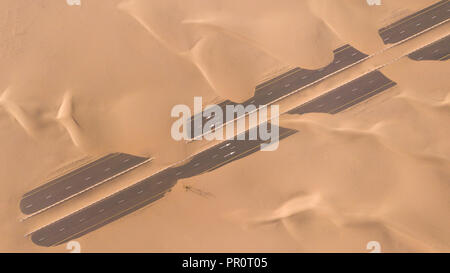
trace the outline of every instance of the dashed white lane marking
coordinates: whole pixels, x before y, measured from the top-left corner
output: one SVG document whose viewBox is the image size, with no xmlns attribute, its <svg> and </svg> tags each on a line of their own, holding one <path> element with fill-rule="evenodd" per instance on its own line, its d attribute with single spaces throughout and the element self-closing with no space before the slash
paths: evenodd
<svg viewBox="0 0 450 273">
<path fill-rule="evenodd" d="M 388 41 L 390 38 L 391 37 L 386 37 L 384 40 L 384 41 Z"/>
<path fill-rule="evenodd" d="M 33 206 L 34 205 L 30 204 L 25 207 L 28 208 L 29 208 Z"/>
<path fill-rule="evenodd" d="M 177 172 L 176 175 L 177 176 L 183 173 L 180 171 L 181 172 Z"/>
<path fill-rule="evenodd" d="M 288 84 L 285 84 L 284 87 L 286 88 L 290 86 L 289 82 Z"/>
<path fill-rule="evenodd" d="M 108 167 L 108 169 L 107 167 L 104 171 L 106 172 L 111 170 L 112 169 Z"/>
<path fill-rule="evenodd" d="M 338 96 L 334 99 L 338 99 L 337 100 L 341 98 L 341 96 Z"/>
<path fill-rule="evenodd" d="M 272 91 L 267 94 L 269 96 L 274 93 Z"/>
<path fill-rule="evenodd" d="M 405 33 L 405 30 L 401 30 L 403 31 L 400 31 L 400 35 L 401 34 Z"/>
<path fill-rule="evenodd" d="M 421 56 L 416 59 L 418 60 L 422 60 L 423 58 L 423 56 Z"/>
<path fill-rule="evenodd" d="M 235 152 L 234 151 L 224 156 L 224 158 L 230 156 L 234 154 Z"/>
<path fill-rule="evenodd" d="M 68 185 L 70 186 L 65 187 L 65 190 L 68 190 L 72 188 L 72 186 Z"/>
<path fill-rule="evenodd" d="M 82 218 L 78 221 L 81 222 L 82 222 L 86 220 L 85 218 Z"/>
<path fill-rule="evenodd" d="M 87 181 L 91 179 L 91 177 L 86 177 L 85 180 Z"/>
<path fill-rule="evenodd" d="M 435 49 L 433 52 L 433 53 L 437 53 L 439 50 L 440 49 Z"/>
<path fill-rule="evenodd" d="M 97 212 L 101 213 L 105 210 L 103 209 L 101 209 Z"/>
<path fill-rule="evenodd" d="M 356 52 L 351 55 L 352 56 L 356 56 L 357 54 L 357 52 Z"/>
<path fill-rule="evenodd" d="M 300 79 L 304 79 L 303 80 L 309 77 L 305 75 L 306 76 L 304 76 Z"/>
<path fill-rule="evenodd" d="M 253 100 L 249 102 L 251 103 L 249 104 L 253 104 L 255 101 L 255 100 Z"/>
<path fill-rule="evenodd" d="M 124 163 L 129 161 L 131 159 L 126 158 L 128 159 L 123 160 Z"/>
<path fill-rule="evenodd" d="M 160 181 L 156 183 L 158 184 L 158 185 L 163 183 L 163 181 Z"/>
<path fill-rule="evenodd" d="M 337 60 L 336 59 L 335 64 L 339 64 L 341 61 L 342 60 Z"/>
<path fill-rule="evenodd" d="M 64 227 L 62 228 L 59 229 L 60 232 L 64 231 L 65 228 Z"/>
<path fill-rule="evenodd" d="M 119 204 L 123 203 L 125 200 L 123 199 L 121 200 L 119 200 L 118 203 Z"/>
<path fill-rule="evenodd" d="M 222 149 L 231 145 L 231 143 L 228 143 L 224 145 L 219 148 L 220 149 Z"/>
<path fill-rule="evenodd" d="M 44 237 L 43 237 L 38 240 L 39 242 L 44 240 L 46 238 Z"/>
<path fill-rule="evenodd" d="M 432 16 L 432 19 L 434 19 L 438 16 Z"/>
<path fill-rule="evenodd" d="M 195 167 L 199 166 L 201 164 L 199 163 L 195 163 L 194 166 Z"/>
<path fill-rule="evenodd" d="M 417 23 L 416 26 L 420 26 L 421 24 L 422 23 Z"/>
<path fill-rule="evenodd" d="M 352 91 L 354 92 L 358 90 L 358 88 L 353 88 Z"/>
<path fill-rule="evenodd" d="M 321 104 L 317 106 L 317 108 L 321 108 L 325 105 L 323 104 Z"/>
<path fill-rule="evenodd" d="M 219 155 L 215 154 L 211 157 L 214 158 L 215 158 Z"/>
<path fill-rule="evenodd" d="M 141 190 L 136 193 L 139 194 L 143 193 L 143 190 Z"/>
<path fill-rule="evenodd" d="M 46 199 L 50 199 L 52 196 L 53 195 L 50 195 L 46 196 Z"/>
</svg>

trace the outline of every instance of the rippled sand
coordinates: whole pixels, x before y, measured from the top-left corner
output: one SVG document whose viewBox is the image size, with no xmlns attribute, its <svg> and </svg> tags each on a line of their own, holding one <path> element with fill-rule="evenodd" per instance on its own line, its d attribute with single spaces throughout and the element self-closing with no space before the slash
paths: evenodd
<svg viewBox="0 0 450 273">
<path fill-rule="evenodd" d="M 172 141 L 170 109 L 176 104 L 193 105 L 193 96 L 203 96 L 205 104 L 226 99 L 241 101 L 251 96 L 257 83 L 281 70 L 295 66 L 312 69 L 323 67 L 333 59 L 332 50 L 347 43 L 368 54 L 384 48 L 376 32 L 379 28 L 433 3 L 427 0 L 384 0 L 382 7 L 368 7 L 364 1 L 313 0 L 309 1 L 230 0 L 224 1 L 82 0 L 82 7 L 68 6 L 65 1 L 41 0 L 3 0 L 0 4 L 0 179 L 2 186 L 0 193 L 0 251 L 67 251 L 64 245 L 49 249 L 34 246 L 24 235 L 28 230 L 26 222 L 20 222 L 19 200 L 22 194 L 39 185 L 56 170 L 82 158 L 117 151 L 155 157 L 155 164 L 167 164 L 178 161 L 192 152 L 186 143 Z M 259 152 L 207 174 L 181 181 L 165 199 L 78 239 L 83 251 L 348 251 L 367 252 L 366 245 L 369 241 L 379 241 L 383 251 L 450 251 L 450 141 L 449 62 L 415 62 L 404 58 L 381 71 L 398 85 L 373 99 L 337 115 L 311 114 L 300 116 L 283 116 L 281 125 L 297 129 L 299 133 L 282 141 L 277 152 Z M 186 191 L 182 185 L 192 186 L 197 191 Z"/>
</svg>

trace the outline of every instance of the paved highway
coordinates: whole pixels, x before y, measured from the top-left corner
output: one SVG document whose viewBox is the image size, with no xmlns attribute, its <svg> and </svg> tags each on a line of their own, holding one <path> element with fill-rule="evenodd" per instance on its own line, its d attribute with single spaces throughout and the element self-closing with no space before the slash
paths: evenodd
<svg viewBox="0 0 450 273">
<path fill-rule="evenodd" d="M 194 156 L 189 162 L 177 167 L 168 168 L 134 185 L 63 218 L 36 231 L 31 234 L 32 241 L 38 245 L 45 246 L 54 246 L 79 237 L 102 226 L 122 217 L 163 197 L 176 183 L 178 179 L 190 177 L 213 170 L 258 151 L 264 141 L 258 140 L 242 141 L 234 139 L 228 140 Z M 335 58 L 333 62 L 324 68 L 316 70 L 309 70 L 296 68 L 256 87 L 254 96 L 243 103 L 244 106 L 251 105 L 267 105 L 286 95 L 297 91 L 301 88 L 324 78 L 368 56 L 347 45 L 334 51 Z M 317 112 L 336 114 L 381 92 L 397 84 L 378 71 L 374 71 L 329 92 L 288 112 L 290 114 L 301 114 Z M 384 28 L 378 31 L 385 44 L 396 43 L 444 21 L 448 20 L 450 12 L 449 0 L 437 3 Z M 44 207 L 50 206 L 54 195 L 43 194 L 50 188 L 63 182 L 53 181 L 25 195 L 21 203 L 21 208 L 24 213 L 31 213 L 33 206 L 35 211 L 40 211 L 39 206 Z M 448 36 L 440 41 L 412 53 L 409 57 L 413 59 L 448 59 Z M 55 200 L 65 200 L 64 194 L 72 196 L 67 187 L 74 183 L 69 183 L 66 187 L 58 189 Z M 298 132 L 285 128 L 280 128 L 280 140 Z M 100 181 L 96 182 L 92 179 L 91 185 L 84 184 L 74 192 L 79 192 L 103 181 L 99 177 Z M 202 119 L 203 123 L 210 119 L 197 115 L 191 118 L 192 126 L 195 118 Z M 224 109 L 227 104 L 236 104 L 228 100 L 218 105 Z M 107 168 L 96 168 L 95 173 L 99 176 L 101 169 L 104 173 Z M 24 202 L 35 195 L 37 201 Z M 191 134 L 192 139 L 200 135 Z M 249 135 L 251 130 L 244 133 Z M 86 178 L 90 175 L 79 177 Z"/>
<path fill-rule="evenodd" d="M 112 153 L 73 171 L 55 179 L 25 194 L 20 203 L 20 207 L 22 212 L 27 215 L 36 213 L 59 203 L 115 177 L 150 160 L 149 158 L 139 157 L 122 153 Z"/>
<path fill-rule="evenodd" d="M 245 106 L 251 105 L 260 106 L 269 105 L 278 99 L 314 82 L 321 80 L 332 74 L 369 56 L 360 52 L 349 45 L 346 45 L 333 51 L 335 56 L 334 61 L 327 66 L 317 70 L 310 70 L 298 68 L 293 69 L 277 77 L 259 85 L 256 88 L 254 96 L 242 103 Z M 391 44 L 399 42 L 430 28 L 449 19 L 450 15 L 450 0 L 444 0 L 404 18 L 394 23 L 379 30 L 379 34 L 385 44 Z M 203 122 L 198 122 L 199 126 L 206 123 L 213 116 L 203 117 L 203 112 L 193 116 L 187 121 L 193 129 L 195 125 L 195 120 L 200 120 Z M 195 139 L 208 132 L 201 132 L 201 130 L 191 130 L 190 134 L 191 139 Z M 226 105 L 235 105 L 237 103 L 227 100 L 217 105 L 225 112 Z M 223 124 L 240 117 L 236 115 L 231 119 L 228 119 L 224 114 Z"/>
<path fill-rule="evenodd" d="M 312 83 L 321 80 L 334 73 L 367 57 L 368 56 L 349 45 L 346 45 L 334 50 L 334 59 L 332 63 L 318 70 L 312 70 L 297 68 L 295 68 L 277 77 L 258 85 L 255 90 L 254 96 L 242 103 L 243 106 L 254 105 L 258 108 L 261 106 L 268 105 L 272 103 L 278 99 Z M 204 124 L 212 117 L 203 117 L 203 112 L 193 116 L 188 122 L 193 129 L 195 120 L 203 120 L 200 124 Z M 225 109 L 226 105 L 235 105 L 237 104 L 229 100 L 227 100 L 217 105 L 226 113 Z M 191 130 L 190 138 L 194 139 L 202 135 L 201 130 L 197 133 L 193 130 Z M 235 114 L 233 119 L 226 119 L 226 115 L 224 114 L 223 124 L 240 117 Z"/>
<path fill-rule="evenodd" d="M 290 114 L 300 114 L 317 112 L 318 113 L 326 113 L 335 114 L 371 97 L 397 84 L 396 83 L 387 78 L 380 71 L 375 71 L 369 73 L 335 89 L 304 104 L 288 112 Z"/>
<path fill-rule="evenodd" d="M 435 42 L 416 51 L 408 55 L 410 59 L 418 61 L 430 60 L 443 61 L 450 59 L 450 35 L 449 35 Z"/>
<path fill-rule="evenodd" d="M 116 193 L 85 208 L 32 233 L 31 237 L 33 242 L 41 246 L 51 246 L 60 244 L 81 236 L 100 227 L 149 204 L 163 197 L 176 183 L 178 179 L 185 178 L 198 175 L 212 170 L 255 152 L 259 150 L 260 144 L 264 143 L 258 135 L 257 140 L 246 141 L 238 140 L 228 140 L 205 151 L 198 154 L 189 162 L 181 166 L 166 169 L 148 178 L 143 180 L 132 186 Z M 280 135 L 279 139 L 283 139 L 297 131 L 284 128 L 280 128 Z M 244 132 L 247 136 L 250 132 Z"/>
<path fill-rule="evenodd" d="M 450 17 L 450 0 L 444 0 L 438 2 L 435 4 L 420 11 L 406 17 L 394 23 L 379 30 L 379 34 L 381 38 L 385 44 L 393 44 L 401 41 L 432 27 L 449 19 Z"/>
<path fill-rule="evenodd" d="M 256 127 L 244 133 L 247 139 L 249 135 L 257 134 L 256 140 L 245 140 L 230 139 L 196 155 L 188 162 L 180 166 L 168 168 L 127 188 L 63 218 L 32 233 L 31 238 L 35 244 L 48 247 L 58 245 L 79 237 L 89 232 L 97 229 L 107 224 L 163 197 L 176 183 L 178 179 L 192 177 L 213 170 L 254 153 L 260 150 L 260 146 L 263 142 L 260 137 Z M 384 90 L 396 84 L 377 71 L 357 79 L 291 111 L 290 114 L 302 114 L 310 112 L 325 112 L 335 114 Z M 298 131 L 280 127 L 280 140 L 296 133 Z"/>
</svg>

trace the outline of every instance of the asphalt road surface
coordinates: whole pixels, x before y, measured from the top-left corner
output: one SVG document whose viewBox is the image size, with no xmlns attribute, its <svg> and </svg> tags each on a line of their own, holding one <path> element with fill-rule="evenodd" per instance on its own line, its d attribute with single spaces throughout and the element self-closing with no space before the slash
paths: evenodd
<svg viewBox="0 0 450 273">
<path fill-rule="evenodd" d="M 346 45 L 334 50 L 334 59 L 332 63 L 318 70 L 312 70 L 297 68 L 295 68 L 277 77 L 258 85 L 255 90 L 254 96 L 242 103 L 241 104 L 245 107 L 253 104 L 257 108 L 270 104 L 277 99 L 294 92 L 298 89 L 324 78 L 331 74 L 336 72 L 369 56 L 348 45 Z M 205 117 L 203 112 L 193 116 L 190 120 L 187 121 L 190 126 L 190 128 L 195 128 L 195 120 L 197 120 L 199 125 L 197 131 L 194 129 L 188 135 L 193 139 L 197 138 L 207 132 L 202 132 L 202 127 L 212 116 Z M 235 105 L 237 104 L 229 100 L 227 100 L 217 105 L 222 109 L 224 115 L 223 120 L 223 124 L 230 121 L 242 117 L 236 114 L 231 118 L 227 119 L 225 109 L 227 105 Z"/>
<path fill-rule="evenodd" d="M 265 142 L 261 140 L 258 132 L 256 140 L 243 141 L 234 139 L 226 141 L 207 150 L 198 154 L 189 162 L 181 166 L 166 169 L 148 178 L 141 181 L 134 185 L 95 203 L 85 208 L 32 233 L 31 238 L 34 243 L 41 246 L 51 246 L 60 244 L 81 236 L 89 232 L 99 228 L 117 219 L 149 204 L 163 197 L 176 183 L 178 179 L 185 178 L 198 175 L 212 170 L 255 152 L 259 150 L 261 144 Z M 279 128 L 280 140 L 296 132 L 297 131 L 284 128 Z M 247 137 L 253 131 L 259 132 L 256 128 L 244 133 Z M 268 128 L 272 129 L 270 123 Z"/>
<path fill-rule="evenodd" d="M 34 243 L 41 246 L 53 246 L 61 244 L 82 236 L 153 202 L 163 197 L 176 183 L 178 179 L 191 177 L 213 170 L 254 153 L 260 150 L 260 145 L 267 142 L 261 139 L 258 128 L 254 128 L 244 133 L 247 140 L 237 140 L 238 137 L 225 141 L 211 148 L 196 155 L 188 162 L 180 166 L 166 169 L 129 187 L 44 227 L 32 233 L 31 238 Z M 291 111 L 290 114 L 300 114 L 319 111 L 335 114 L 384 90 L 396 84 L 377 71 L 376 71 L 355 80 Z M 296 133 L 296 130 L 279 127 L 279 141 Z M 252 140 L 248 140 L 250 136 L 257 136 Z M 267 124 L 270 130 L 273 125 Z"/>
<path fill-rule="evenodd" d="M 394 23 L 379 30 L 379 34 L 381 38 L 385 44 L 391 44 L 399 42 L 438 24 L 447 20 L 450 18 L 450 0 L 444 0 L 438 2 L 435 4 L 411 15 L 404 18 Z"/>
<path fill-rule="evenodd" d="M 450 35 L 449 35 L 435 42 L 416 51 L 408 55 L 409 58 L 413 60 L 420 61 L 430 60 L 443 61 L 450 59 Z"/>
<path fill-rule="evenodd" d="M 25 194 L 20 203 L 20 208 L 23 213 L 29 215 L 41 211 L 78 194 L 84 191 L 100 184 L 129 170 L 151 159 L 147 158 L 121 153 L 113 153 L 99 159 L 73 171 L 55 179 Z"/>
<path fill-rule="evenodd" d="M 371 97 L 397 84 L 396 83 L 387 78 L 380 71 L 375 71 L 369 73 L 335 89 L 304 104 L 288 112 L 289 114 L 320 113 L 326 113 L 335 114 Z"/>
</svg>

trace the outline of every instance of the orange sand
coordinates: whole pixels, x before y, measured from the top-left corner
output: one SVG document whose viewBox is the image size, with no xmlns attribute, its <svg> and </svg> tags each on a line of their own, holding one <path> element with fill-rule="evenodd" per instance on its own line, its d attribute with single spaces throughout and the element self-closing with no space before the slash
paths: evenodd
<svg viewBox="0 0 450 273">
<path fill-rule="evenodd" d="M 117 151 L 155 157 L 155 164 L 168 164 L 183 159 L 190 151 L 187 143 L 172 141 L 170 109 L 176 104 L 193 105 L 193 96 L 202 96 L 205 104 L 226 99 L 240 101 L 250 97 L 256 84 L 276 71 L 294 66 L 313 69 L 326 65 L 333 59 L 332 50 L 348 42 L 368 55 L 384 47 L 377 33 L 378 28 L 434 3 L 430 0 L 384 0 L 381 7 L 370 7 L 363 1 L 312 0 L 308 1 L 230 0 L 205 1 L 197 0 L 82 0 L 82 6 L 68 6 L 64 0 L 2 0 L 0 5 L 0 179 L 2 186 L 0 193 L 0 252 L 47 251 L 66 252 L 64 245 L 49 249 L 36 246 L 25 236 L 28 221 L 20 222 L 19 200 L 22 194 L 44 182 L 46 177 L 59 168 L 81 158 Z M 207 174 L 181 181 L 167 197 L 153 205 L 125 217 L 79 239 L 83 251 L 349 251 L 366 252 L 367 241 L 379 241 L 383 251 L 450 251 L 450 186 L 450 117 L 449 62 L 414 62 L 404 58 L 381 71 L 399 84 L 375 99 L 335 116 L 312 114 L 301 116 L 284 116 L 281 124 L 302 131 L 283 141 L 276 152 L 260 152 Z M 184 191 L 184 184 L 212 194 L 207 198 Z"/>
</svg>

